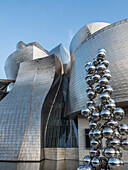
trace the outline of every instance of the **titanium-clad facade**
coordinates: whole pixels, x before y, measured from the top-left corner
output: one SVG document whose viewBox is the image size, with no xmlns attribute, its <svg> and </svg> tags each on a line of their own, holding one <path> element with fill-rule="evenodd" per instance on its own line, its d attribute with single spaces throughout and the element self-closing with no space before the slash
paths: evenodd
<svg viewBox="0 0 128 170">
<path fill-rule="evenodd" d="M 98 48 L 104 48 L 107 52 L 106 58 L 110 63 L 110 69 L 112 77 L 112 79 L 110 82 L 111 85 L 114 90 L 112 97 L 118 104 L 122 104 L 123 106 L 127 106 L 128 98 L 128 85 L 127 87 L 128 79 L 128 64 L 127 66 L 128 60 L 128 45 L 127 47 L 128 41 L 128 19 L 121 21 L 107 26 L 101 29 L 87 37 L 86 39 L 79 44 L 80 43 L 77 43 L 77 38 L 80 42 L 79 38 L 79 34 L 81 33 L 74 35 L 76 36 L 72 41 L 70 47 L 71 45 L 71 51 L 70 51 L 72 59 L 74 57 L 75 58 L 70 77 L 69 92 L 70 107 L 69 108 L 68 114 L 72 114 L 76 112 L 78 112 L 84 107 L 87 100 L 87 97 L 85 92 L 86 86 L 84 78 L 85 76 L 84 64 L 89 61 L 90 61 L 94 58 Z M 74 45 L 76 44 L 79 46 Z M 94 25 L 95 27 L 95 22 Z"/>
</svg>

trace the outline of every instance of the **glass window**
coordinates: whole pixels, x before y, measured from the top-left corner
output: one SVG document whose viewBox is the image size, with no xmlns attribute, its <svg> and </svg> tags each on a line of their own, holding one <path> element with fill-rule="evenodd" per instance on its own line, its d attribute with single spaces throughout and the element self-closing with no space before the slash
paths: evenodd
<svg viewBox="0 0 128 170">
<path fill-rule="evenodd" d="M 86 148 L 90 148 L 90 142 L 89 133 L 89 129 L 85 129 L 85 146 Z"/>
</svg>

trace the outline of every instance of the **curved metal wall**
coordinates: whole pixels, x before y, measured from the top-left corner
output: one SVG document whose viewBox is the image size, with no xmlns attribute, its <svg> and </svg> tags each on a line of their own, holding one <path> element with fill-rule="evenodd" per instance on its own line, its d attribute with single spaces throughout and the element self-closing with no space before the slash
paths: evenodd
<svg viewBox="0 0 128 170">
<path fill-rule="evenodd" d="M 41 122 L 42 114 L 46 114 L 44 113 L 41 114 L 42 106 L 50 89 L 55 81 L 56 75 L 61 74 L 62 67 L 61 62 L 57 59 L 55 55 L 31 61 L 24 62 L 20 64 L 20 66 L 17 78 L 13 88 L 9 94 L 0 102 L 0 118 L 1 116 L 0 123 L 0 160 L 11 160 L 16 161 L 20 160 L 25 161 L 40 161 L 42 157 L 41 158 L 42 153 L 41 148 Z"/>
<path fill-rule="evenodd" d="M 71 77 L 69 87 L 69 99 L 70 107 L 67 114 L 71 114 L 79 111 L 84 107 L 87 100 L 87 97 L 85 92 L 86 86 L 85 79 L 84 81 L 85 73 L 84 64 L 89 61 L 90 61 L 94 58 L 95 58 L 96 53 L 99 48 L 103 48 L 107 51 L 107 55 L 106 59 L 108 59 L 110 63 L 110 70 L 112 75 L 112 79 L 110 82 L 111 85 L 114 90 L 112 97 L 116 102 L 125 106 L 128 101 L 128 69 L 128 19 L 121 21 L 110 25 L 96 32 L 88 37 L 76 48 L 75 44 L 74 46 L 75 50 L 75 61 L 73 67 L 72 66 Z"/>
</svg>

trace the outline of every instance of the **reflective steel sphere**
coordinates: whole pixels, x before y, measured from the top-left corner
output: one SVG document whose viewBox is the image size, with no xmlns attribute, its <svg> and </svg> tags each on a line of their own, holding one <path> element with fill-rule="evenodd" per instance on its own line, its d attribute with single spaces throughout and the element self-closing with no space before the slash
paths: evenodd
<svg viewBox="0 0 128 170">
<path fill-rule="evenodd" d="M 99 111 L 101 111 L 103 108 L 104 107 L 102 102 L 100 102 L 98 106 Z"/>
<path fill-rule="evenodd" d="M 99 94 L 103 91 L 102 87 L 99 86 L 101 85 L 97 85 L 95 88 L 95 92 Z"/>
<path fill-rule="evenodd" d="M 110 103 L 105 105 L 105 108 L 111 111 L 113 111 L 116 107 L 115 103 L 110 102 Z"/>
<path fill-rule="evenodd" d="M 89 90 L 87 94 L 87 97 L 91 99 L 94 99 L 96 96 L 95 92 L 90 90 Z"/>
<path fill-rule="evenodd" d="M 103 93 L 108 93 L 110 96 L 112 94 L 113 90 L 111 87 L 112 86 L 107 86 L 107 88 L 103 89 Z"/>
<path fill-rule="evenodd" d="M 102 110 L 101 113 L 101 118 L 104 120 L 109 120 L 111 117 L 111 112 L 108 110 Z"/>
<path fill-rule="evenodd" d="M 99 62 L 97 59 L 98 58 L 94 58 L 92 62 L 93 65 L 96 66 L 100 63 Z"/>
<path fill-rule="evenodd" d="M 111 74 L 110 73 L 106 73 L 102 76 L 105 77 L 109 80 L 111 79 Z"/>
<path fill-rule="evenodd" d="M 119 131 L 121 135 L 127 135 L 128 133 L 128 126 L 125 124 L 121 124 L 119 127 Z"/>
<path fill-rule="evenodd" d="M 93 166 L 94 167 L 99 170 L 100 168 L 100 162 L 99 158 L 95 157 L 91 160 L 91 162 Z"/>
<path fill-rule="evenodd" d="M 101 102 L 106 103 L 108 102 L 110 98 L 109 94 L 105 93 L 102 93 L 100 96 L 100 98 Z"/>
<path fill-rule="evenodd" d="M 96 111 L 96 107 L 94 105 L 90 105 L 89 104 L 88 109 L 92 112 Z"/>
<path fill-rule="evenodd" d="M 87 80 L 87 78 L 92 78 L 92 75 L 90 74 L 86 74 L 85 76 L 85 80 Z"/>
<path fill-rule="evenodd" d="M 90 163 L 91 159 L 89 155 L 88 155 L 84 157 L 84 164 L 86 164 Z"/>
<path fill-rule="evenodd" d="M 109 65 L 109 61 L 107 60 L 105 60 L 100 63 L 103 64 L 106 66 L 107 69 Z"/>
<path fill-rule="evenodd" d="M 113 148 L 109 148 L 105 149 L 105 156 L 108 160 L 110 157 L 115 157 L 115 149 Z"/>
<path fill-rule="evenodd" d="M 116 138 L 112 140 L 111 139 L 109 143 L 111 147 L 116 148 L 114 149 L 119 149 L 119 148 L 121 144 L 119 139 Z"/>
<path fill-rule="evenodd" d="M 95 138 L 96 139 L 101 139 L 103 137 L 102 134 L 101 130 L 97 129 L 95 129 L 93 133 L 93 135 Z"/>
<path fill-rule="evenodd" d="M 94 82 L 92 78 L 90 77 L 89 76 L 86 80 L 86 83 L 91 86 L 92 84 L 93 86 Z"/>
<path fill-rule="evenodd" d="M 105 71 L 104 69 L 104 75 L 106 73 L 110 73 L 110 70 L 106 69 Z"/>
<path fill-rule="evenodd" d="M 102 87 L 108 85 L 108 81 L 109 82 L 107 78 L 105 77 L 104 77 L 100 79 L 99 82 L 100 86 Z"/>
<path fill-rule="evenodd" d="M 102 132 L 104 137 L 107 138 L 112 138 L 113 137 L 113 133 L 114 131 L 110 128 L 105 128 Z"/>
<path fill-rule="evenodd" d="M 93 138 L 90 142 L 92 148 L 96 149 L 100 147 L 101 142 Z"/>
<path fill-rule="evenodd" d="M 93 81 L 96 83 L 101 79 L 101 76 L 98 74 L 96 74 L 92 76 Z"/>
<path fill-rule="evenodd" d="M 100 155 L 100 151 L 97 149 L 91 148 L 90 151 L 90 155 L 91 157 L 98 156 Z"/>
<path fill-rule="evenodd" d="M 100 113 L 96 112 L 93 112 L 92 114 L 94 122 L 95 121 L 99 121 L 100 119 Z"/>
<path fill-rule="evenodd" d="M 123 149 L 128 151 L 128 139 L 126 139 L 122 141 L 122 145 Z"/>
<path fill-rule="evenodd" d="M 106 69 L 105 65 L 103 64 L 99 64 L 99 66 L 98 64 L 96 68 L 99 74 L 105 71 Z"/>
<path fill-rule="evenodd" d="M 120 134 L 118 130 L 116 128 L 114 131 L 114 137 L 118 138 L 119 140 L 120 138 Z"/>
<path fill-rule="evenodd" d="M 84 67 L 85 67 L 85 70 L 87 66 L 93 64 L 91 62 L 87 62 Z"/>
<path fill-rule="evenodd" d="M 104 59 L 106 55 L 106 51 L 104 49 L 100 49 L 98 50 L 96 55 L 97 59 L 102 60 Z"/>
<path fill-rule="evenodd" d="M 115 110 L 114 108 L 113 115 L 114 113 L 114 118 L 119 121 L 121 121 L 124 117 L 125 114 L 123 109 L 121 108 L 116 108 Z"/>
<path fill-rule="evenodd" d="M 86 70 L 89 74 L 93 74 L 95 71 L 95 66 L 91 64 L 86 66 Z"/>
<path fill-rule="evenodd" d="M 86 91 L 87 94 L 89 90 L 90 92 L 90 90 L 93 91 L 94 91 L 94 90 L 93 86 L 87 86 Z"/>
<path fill-rule="evenodd" d="M 85 117 L 86 119 L 90 114 L 91 112 L 90 111 L 87 107 L 84 107 L 81 111 L 81 115 Z"/>
<path fill-rule="evenodd" d="M 94 130 L 97 126 L 98 125 L 94 122 L 90 122 L 89 125 L 90 129 Z"/>
<path fill-rule="evenodd" d="M 123 161 L 117 158 L 113 158 L 113 157 L 109 159 L 108 163 L 109 167 L 113 170 L 122 170 L 124 163 L 123 165 Z"/>
<path fill-rule="evenodd" d="M 95 102 L 92 100 L 90 100 L 86 102 L 88 108 L 89 105 L 95 105 Z"/>
<path fill-rule="evenodd" d="M 113 120 L 109 121 L 107 124 L 110 128 L 114 129 L 118 127 L 118 122 Z"/>
</svg>

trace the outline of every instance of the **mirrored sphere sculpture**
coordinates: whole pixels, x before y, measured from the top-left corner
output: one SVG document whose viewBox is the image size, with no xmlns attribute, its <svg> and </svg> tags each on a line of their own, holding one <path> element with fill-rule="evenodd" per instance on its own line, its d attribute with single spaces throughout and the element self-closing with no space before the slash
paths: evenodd
<svg viewBox="0 0 128 170">
<path fill-rule="evenodd" d="M 89 123 L 89 133 L 91 149 L 90 150 L 90 155 L 85 156 L 84 159 L 84 166 L 80 165 L 77 170 L 93 170 L 91 169 L 99 170 L 103 169 L 106 170 L 121 170 L 123 165 L 123 161 L 121 160 L 122 154 L 121 149 L 120 151 L 121 146 L 124 150 L 128 150 L 128 139 L 124 136 L 128 134 L 128 125 L 124 124 L 119 124 L 118 120 L 119 121 L 123 120 L 123 119 L 125 115 L 124 110 L 121 108 L 116 107 L 115 101 L 111 98 L 111 97 L 113 90 L 111 86 L 109 85 L 109 81 L 111 78 L 111 74 L 109 68 L 108 70 L 109 65 L 109 61 L 105 60 L 106 55 L 106 51 L 103 49 L 99 49 L 96 54 L 96 58 L 94 58 L 92 62 L 89 62 L 85 64 L 85 69 L 87 72 L 86 77 L 85 75 L 85 80 L 88 86 L 87 86 L 86 90 L 87 96 L 89 99 L 87 102 L 86 107 L 85 107 L 81 110 L 81 114 L 83 117 L 88 119 Z M 106 145 L 104 147 L 102 141 L 103 137 L 106 141 Z M 102 152 L 101 152 L 103 156 L 99 157 L 100 155 L 100 150 L 102 150 Z M 96 100 L 97 97 L 99 97 L 99 100 Z M 97 101 L 101 101 L 98 104 Z"/>
</svg>

